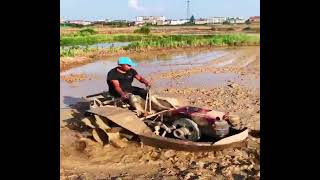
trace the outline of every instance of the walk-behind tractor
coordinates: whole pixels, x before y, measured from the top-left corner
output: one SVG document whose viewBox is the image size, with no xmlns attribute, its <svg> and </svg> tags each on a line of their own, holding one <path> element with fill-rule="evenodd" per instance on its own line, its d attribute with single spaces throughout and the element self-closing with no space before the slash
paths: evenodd
<svg viewBox="0 0 320 180">
<path fill-rule="evenodd" d="M 129 99 L 124 100 L 120 98 L 115 98 L 109 95 L 107 91 L 98 94 L 87 96 L 86 100 L 91 101 L 90 108 L 86 113 L 86 118 L 82 120 L 91 130 L 94 139 L 103 144 L 111 138 L 114 130 L 120 127 L 125 131 L 119 132 L 128 137 L 136 136 L 143 143 L 147 145 L 163 148 L 167 148 L 190 151 L 215 150 L 227 147 L 234 146 L 243 145 L 243 141 L 248 135 L 248 129 L 239 127 L 240 120 L 239 116 L 229 114 L 229 113 L 191 106 L 187 104 L 185 100 L 177 98 L 159 96 L 149 92 L 145 100 L 135 95 L 129 94 Z"/>
</svg>

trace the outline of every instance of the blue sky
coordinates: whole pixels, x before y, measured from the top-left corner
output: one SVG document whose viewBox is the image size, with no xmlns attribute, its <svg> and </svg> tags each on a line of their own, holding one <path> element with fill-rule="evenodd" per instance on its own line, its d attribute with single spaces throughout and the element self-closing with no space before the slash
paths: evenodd
<svg viewBox="0 0 320 180">
<path fill-rule="evenodd" d="M 120 19 L 135 20 L 135 16 L 146 16 L 151 15 L 158 16 L 162 15 L 169 19 L 184 19 L 187 15 L 187 0 L 60 0 L 60 16 L 64 19 L 73 20 L 77 19 L 88 20 L 100 20 L 109 19 L 113 20 Z M 260 15 L 260 0 L 190 0 L 190 16 L 193 14 L 196 18 L 218 16 L 240 16 L 247 18 L 250 16 Z"/>
</svg>

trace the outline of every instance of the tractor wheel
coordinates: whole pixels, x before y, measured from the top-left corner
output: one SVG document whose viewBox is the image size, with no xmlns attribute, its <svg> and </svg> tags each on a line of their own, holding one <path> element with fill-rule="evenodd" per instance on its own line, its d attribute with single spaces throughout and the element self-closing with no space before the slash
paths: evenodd
<svg viewBox="0 0 320 180">
<path fill-rule="evenodd" d="M 192 141 L 196 141 L 200 139 L 201 135 L 200 130 L 198 126 L 195 122 L 190 119 L 186 118 L 183 118 L 176 120 L 173 122 L 173 126 L 176 128 L 173 132 L 174 136 L 180 139 L 184 139 Z"/>
</svg>

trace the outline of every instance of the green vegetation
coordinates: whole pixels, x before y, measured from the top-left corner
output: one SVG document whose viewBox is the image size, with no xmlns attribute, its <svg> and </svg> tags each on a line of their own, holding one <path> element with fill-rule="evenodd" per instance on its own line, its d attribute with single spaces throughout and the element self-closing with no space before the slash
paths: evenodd
<svg viewBox="0 0 320 180">
<path fill-rule="evenodd" d="M 77 28 L 81 28 L 86 27 L 84 25 L 76 24 L 62 23 L 64 24 L 60 24 L 60 29 L 61 27 L 61 26 L 68 27 Z"/>
<path fill-rule="evenodd" d="M 94 48 L 86 46 L 85 48 L 82 48 L 78 46 L 73 46 L 71 47 L 60 47 L 60 57 L 67 57 L 84 56 L 88 56 L 88 54 L 94 54 L 100 51 L 102 51 L 108 53 L 112 53 L 117 52 L 121 50 L 123 50 L 124 49 L 120 47 L 104 48 Z"/>
<path fill-rule="evenodd" d="M 159 36 L 149 35 L 131 34 L 133 35 L 128 34 L 128 35 L 123 34 L 109 35 L 104 35 L 100 34 L 90 35 L 83 36 L 78 33 L 76 33 L 76 34 L 64 36 L 60 36 L 60 46 L 82 45 L 89 45 L 104 42 L 124 42 L 141 41 L 153 39 L 157 39 L 162 38 Z"/>
<path fill-rule="evenodd" d="M 160 39 L 155 40 L 143 41 L 133 42 L 129 44 L 126 48 L 127 49 L 154 48 L 168 48 L 185 47 L 189 47 L 212 46 L 234 46 L 253 45 L 257 45 L 261 42 L 259 36 L 252 36 L 240 34 L 234 34 L 232 35 L 203 35 L 199 36 L 189 35 L 177 35 L 167 36 Z"/>
<path fill-rule="evenodd" d="M 83 28 L 85 29 L 81 29 L 79 32 L 79 35 L 82 36 L 87 36 L 97 34 L 97 33 L 94 29 L 88 28 Z"/>
<path fill-rule="evenodd" d="M 224 21 L 223 24 L 226 25 L 230 25 L 232 24 L 228 21 Z"/>
<path fill-rule="evenodd" d="M 136 33 L 149 34 L 150 32 L 150 27 L 148 26 L 145 26 L 141 27 L 141 28 L 134 31 L 134 33 Z"/>
<path fill-rule="evenodd" d="M 106 25 L 110 25 L 112 27 L 129 27 L 130 25 L 130 23 L 122 21 L 113 21 L 111 22 L 107 22 Z"/>
<path fill-rule="evenodd" d="M 164 36 L 156 35 L 141 35 L 137 34 L 131 35 L 101 35 L 97 34 L 91 35 L 86 35 L 82 36 L 78 34 L 79 35 L 73 36 L 62 36 L 60 40 L 60 45 L 73 45 L 70 47 L 60 47 L 60 57 L 71 57 L 79 55 L 84 55 L 89 52 L 93 52 L 97 51 L 102 50 L 106 52 L 115 52 L 119 50 L 137 50 L 141 49 L 164 48 L 190 47 L 213 46 L 238 46 L 255 45 L 259 45 L 260 41 L 260 36 L 253 34 L 235 34 L 213 35 L 162 35 Z M 85 48 L 74 45 L 86 45 L 98 43 L 99 42 L 131 42 L 128 46 L 124 47 L 104 48 L 89 48 L 87 45 Z M 91 32 L 91 30 L 84 30 L 85 33 Z"/>
<path fill-rule="evenodd" d="M 60 28 L 71 28 L 72 26 L 65 24 L 60 24 Z"/>
<path fill-rule="evenodd" d="M 183 44 L 187 43 L 187 45 L 197 44 L 198 42 L 201 44 L 209 44 L 207 45 L 216 44 L 220 44 L 231 45 L 234 43 L 247 43 L 255 42 L 259 43 L 259 36 L 251 36 L 243 34 L 218 35 L 154 35 L 132 34 L 119 34 L 109 35 L 95 34 L 95 32 L 88 29 L 84 29 L 84 30 L 72 35 L 68 35 L 60 36 L 60 45 L 63 46 L 86 45 L 89 45 L 104 42 L 135 42 L 131 45 L 139 44 L 143 47 L 145 46 L 142 44 L 149 44 L 146 46 L 154 46 L 151 44 L 157 44 L 158 47 L 161 43 L 161 47 L 165 47 L 169 45 L 170 47 L 172 46 L 168 44 Z M 87 35 L 92 34 L 94 35 Z"/>
<path fill-rule="evenodd" d="M 195 23 L 195 18 L 193 14 L 190 19 L 190 23 L 193 24 Z"/>
<path fill-rule="evenodd" d="M 60 57 L 73 57 L 75 56 L 77 52 L 81 51 L 82 52 L 87 52 L 87 48 L 81 48 L 77 46 L 74 46 L 66 48 L 64 47 L 60 47 Z"/>
</svg>

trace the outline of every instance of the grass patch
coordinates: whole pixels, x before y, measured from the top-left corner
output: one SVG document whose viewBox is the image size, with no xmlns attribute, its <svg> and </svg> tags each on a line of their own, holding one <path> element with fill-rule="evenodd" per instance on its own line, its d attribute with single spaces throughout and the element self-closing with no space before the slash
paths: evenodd
<svg viewBox="0 0 320 180">
<path fill-rule="evenodd" d="M 126 48 L 126 49 L 157 48 L 167 48 L 186 47 L 190 47 L 213 46 L 234 46 L 253 45 L 257 45 L 261 42 L 259 36 L 254 36 L 239 34 L 235 34 L 233 35 L 203 35 L 199 36 L 187 35 L 181 35 L 167 36 L 157 40 L 142 41 L 134 42 L 130 43 Z"/>
<path fill-rule="evenodd" d="M 260 36 L 255 34 L 235 34 L 213 35 L 162 35 L 164 36 L 156 35 L 104 35 L 94 34 L 96 35 L 74 36 L 65 36 L 60 38 L 60 44 L 69 45 L 73 45 L 69 47 L 60 46 L 60 57 L 72 57 L 80 55 L 85 55 L 86 53 L 93 52 L 101 50 L 108 52 L 115 52 L 119 50 L 136 50 L 158 48 L 167 48 L 190 47 L 215 46 L 237 46 L 256 45 L 260 45 Z M 131 42 L 128 46 L 124 47 L 99 48 L 80 47 L 76 45 L 88 45 L 97 43 L 100 42 Z"/>
<path fill-rule="evenodd" d="M 127 34 L 105 35 L 102 34 L 86 35 L 83 36 L 78 34 L 66 35 L 64 35 L 60 36 L 60 46 L 64 46 L 81 45 L 89 45 L 104 42 L 127 42 L 138 41 L 153 40 L 161 38 L 161 36 L 148 35 L 132 34 L 127 35 Z"/>
<path fill-rule="evenodd" d="M 102 51 L 106 53 L 114 53 L 122 50 L 124 49 L 120 47 L 104 48 L 91 48 L 89 47 L 81 48 L 78 46 L 74 46 L 70 47 L 60 47 L 60 57 L 70 57 L 83 56 L 87 56 L 91 54 L 97 54 L 97 53 Z"/>
<path fill-rule="evenodd" d="M 150 27 L 148 26 L 144 26 L 134 31 L 134 33 L 136 33 L 149 34 L 150 32 Z"/>
</svg>

